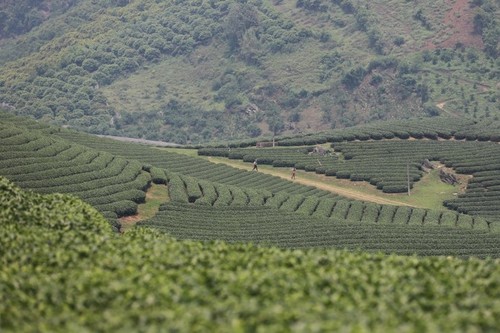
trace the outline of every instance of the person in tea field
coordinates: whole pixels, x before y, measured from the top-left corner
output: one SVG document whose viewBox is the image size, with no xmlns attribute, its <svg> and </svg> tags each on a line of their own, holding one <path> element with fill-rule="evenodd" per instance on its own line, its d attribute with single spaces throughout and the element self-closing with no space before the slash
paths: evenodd
<svg viewBox="0 0 500 333">
<path fill-rule="evenodd" d="M 257 160 L 258 159 L 254 160 L 253 164 L 253 168 L 252 171 L 258 171 Z"/>
<path fill-rule="evenodd" d="M 296 168 L 295 165 L 292 169 L 291 178 L 292 180 L 295 179 L 296 175 Z"/>
</svg>

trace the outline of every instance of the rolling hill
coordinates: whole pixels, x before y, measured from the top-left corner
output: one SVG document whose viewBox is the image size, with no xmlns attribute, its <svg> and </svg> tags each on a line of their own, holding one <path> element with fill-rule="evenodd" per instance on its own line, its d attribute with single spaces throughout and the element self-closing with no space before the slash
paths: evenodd
<svg viewBox="0 0 500 333">
<path fill-rule="evenodd" d="M 350 331 L 355 332 L 493 332 L 500 326 L 500 94 L 498 1 L 492 0 L 295 0 L 104 0 L 7 0 L 0 3 L 0 331 L 5 332 L 208 332 Z M 142 138 L 142 144 L 114 140 L 92 134 Z M 167 141 L 184 144 L 175 148 L 153 145 Z M 259 171 L 252 171 L 251 162 L 258 161 Z M 297 172 L 297 179 L 290 179 L 291 167 Z"/>
<path fill-rule="evenodd" d="M 386 192 L 406 192 L 406 179 L 397 172 L 398 168 L 390 155 L 399 156 L 405 151 L 414 151 L 410 176 L 415 183 L 421 178 L 420 162 L 426 157 L 432 160 L 438 159 L 461 172 L 472 173 L 475 185 L 469 184 L 467 191 L 458 198 L 446 202 L 447 206 L 459 212 L 445 209 L 432 210 L 415 207 L 386 205 L 353 200 L 330 192 L 261 173 L 241 170 L 195 157 L 144 146 L 95 137 L 84 133 L 50 127 L 28 120 L 22 120 L 4 113 L 2 119 L 2 156 L 0 162 L 0 174 L 14 181 L 21 187 L 44 193 L 67 193 L 75 195 L 90 203 L 108 217 L 116 229 L 120 228 L 118 217 L 134 215 L 137 211 L 137 205 L 146 201 L 146 191 L 151 183 L 167 184 L 169 199 L 151 219 L 140 223 L 147 227 L 155 227 L 179 238 L 210 240 L 221 239 L 232 242 L 254 242 L 294 248 L 333 247 L 406 254 L 496 257 L 500 254 L 497 177 L 498 167 L 497 156 L 498 144 L 483 142 L 461 142 L 417 139 L 343 143 L 342 150 L 337 142 L 334 147 L 342 156 L 323 160 L 323 167 L 311 166 L 318 158 L 300 152 L 290 155 L 290 149 L 274 148 L 274 160 L 264 156 L 266 149 L 233 149 L 231 158 L 254 159 L 280 167 L 294 165 L 307 171 L 332 175 L 357 181 L 367 178 L 374 185 Z M 228 153 L 226 149 L 199 149 L 199 154 Z M 357 154 L 367 157 L 353 164 L 347 164 L 352 160 L 356 162 Z M 463 126 L 462 122 L 450 123 L 450 128 Z M 386 168 L 376 164 L 376 160 L 385 161 Z M 348 151 L 349 144 L 362 150 Z M 396 130 L 394 124 L 388 123 L 388 128 Z M 288 154 L 288 163 L 282 153 Z M 375 176 L 379 183 L 371 181 Z M 425 128 L 424 122 L 417 123 Z"/>
</svg>

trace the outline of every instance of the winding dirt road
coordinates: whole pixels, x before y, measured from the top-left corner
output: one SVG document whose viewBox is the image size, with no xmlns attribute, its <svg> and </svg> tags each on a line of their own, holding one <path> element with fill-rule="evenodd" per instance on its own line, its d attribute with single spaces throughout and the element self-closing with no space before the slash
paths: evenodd
<svg viewBox="0 0 500 333">
<path fill-rule="evenodd" d="M 297 177 L 294 182 L 305 185 L 311 186 L 350 198 L 363 201 L 381 204 L 404 206 L 412 206 L 407 203 L 395 200 L 388 199 L 378 196 L 338 186 L 331 183 L 322 182 L 319 176 L 317 181 L 309 178 L 300 177 L 307 173 L 303 171 L 298 171 Z M 239 169 L 249 170 L 249 167 L 246 163 L 233 160 L 228 160 L 220 158 L 208 157 L 208 160 L 214 163 L 221 163 Z M 290 171 L 281 169 L 260 167 L 259 172 L 279 177 L 290 181 Z"/>
</svg>

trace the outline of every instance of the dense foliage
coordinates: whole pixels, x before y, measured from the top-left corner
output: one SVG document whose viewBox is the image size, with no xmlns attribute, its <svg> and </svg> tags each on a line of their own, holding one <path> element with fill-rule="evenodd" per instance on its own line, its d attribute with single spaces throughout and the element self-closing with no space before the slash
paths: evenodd
<svg viewBox="0 0 500 333">
<path fill-rule="evenodd" d="M 51 16 L 60 14 L 75 4 L 76 0 L 35 1 L 31 0 L 4 0 L 0 5 L 0 38 L 5 37 L 10 37 L 28 32 L 33 28 L 39 25 Z"/>
<path fill-rule="evenodd" d="M 241 244 L 232 245 L 222 242 L 177 241 L 163 234 L 140 227 L 121 236 L 113 234 L 103 219 L 89 206 L 76 199 L 58 195 L 42 196 L 20 190 L 0 177 L 0 326 L 6 332 L 135 331 L 141 332 L 167 330 L 186 332 L 282 331 L 287 330 L 309 331 L 354 330 L 361 332 L 414 331 L 494 331 L 500 324 L 500 290 L 498 285 L 500 262 L 496 260 L 463 260 L 447 257 L 403 257 L 330 250 L 285 250 Z"/>
<path fill-rule="evenodd" d="M 145 64 L 154 63 L 165 56 L 187 56 L 197 47 L 211 41 L 214 36 L 227 37 L 230 48 L 239 48 L 246 31 L 256 24 L 259 12 L 261 24 L 259 30 L 251 33 L 260 35 L 266 49 L 276 52 L 288 44 L 294 44 L 310 36 L 311 32 L 301 32 L 278 19 L 262 5 L 240 5 L 232 1 L 203 2 L 197 3 L 167 1 L 163 2 L 140 1 L 121 10 L 105 2 L 101 4 L 82 4 L 67 15 L 90 14 L 79 26 L 85 28 L 85 33 L 78 29 L 72 33 L 47 42 L 58 47 L 46 47 L 42 52 L 47 60 L 27 64 L 14 62 L 4 72 L 0 92 L 2 102 L 12 107 L 19 114 L 33 116 L 38 119 L 50 120 L 62 124 L 68 123 L 73 126 L 99 132 L 109 131 L 110 127 L 117 129 L 132 124 L 124 117 L 118 116 L 111 121 L 115 109 L 109 106 L 99 87 L 108 85 L 118 78 L 133 72 Z M 165 113 L 164 122 L 179 127 L 177 112 L 189 113 L 185 106 L 180 108 L 174 100 L 160 110 L 149 110 L 153 121 L 159 121 L 157 112 Z M 230 88 L 226 87 L 227 93 L 220 92 L 220 98 L 228 103 L 235 98 Z M 195 116 L 201 120 L 207 118 L 195 110 Z M 95 12 L 100 10 L 101 15 L 96 17 Z M 146 18 L 141 12 L 149 13 Z"/>
</svg>

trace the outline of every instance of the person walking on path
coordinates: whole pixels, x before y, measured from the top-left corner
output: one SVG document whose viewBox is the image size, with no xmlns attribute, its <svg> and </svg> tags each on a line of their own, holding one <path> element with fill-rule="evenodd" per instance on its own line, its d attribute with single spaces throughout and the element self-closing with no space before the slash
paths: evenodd
<svg viewBox="0 0 500 333">
<path fill-rule="evenodd" d="M 292 170 L 291 178 L 292 180 L 295 179 L 296 175 L 296 167 L 293 167 Z"/>
<path fill-rule="evenodd" d="M 254 171 L 254 170 L 258 172 L 257 160 L 254 160 L 253 165 L 253 167 L 252 171 Z"/>
</svg>

